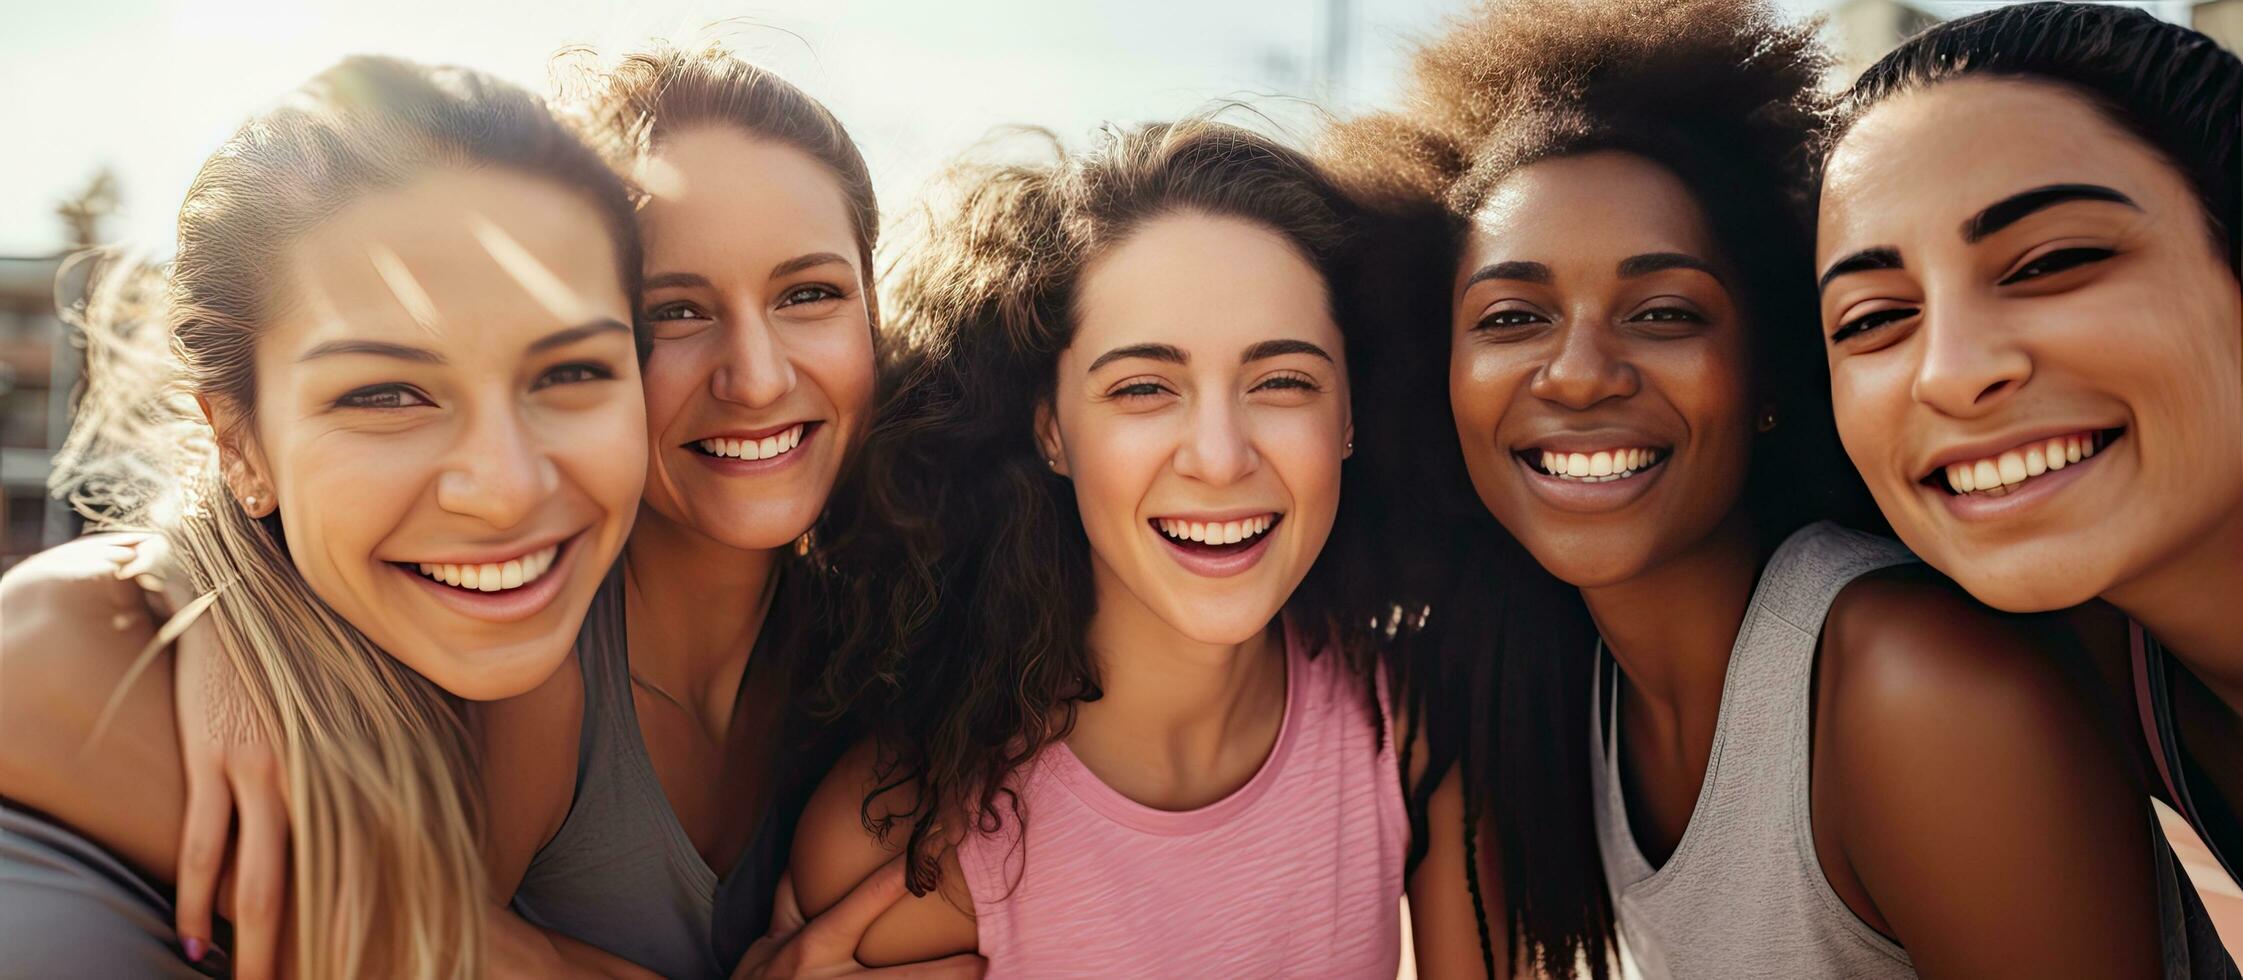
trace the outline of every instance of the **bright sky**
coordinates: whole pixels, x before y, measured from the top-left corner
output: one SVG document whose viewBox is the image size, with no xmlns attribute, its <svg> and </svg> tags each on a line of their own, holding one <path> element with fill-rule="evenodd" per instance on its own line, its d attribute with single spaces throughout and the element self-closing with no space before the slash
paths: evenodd
<svg viewBox="0 0 2243 980">
<path fill-rule="evenodd" d="M 654 38 L 722 37 L 743 55 L 778 70 L 832 107 L 866 151 L 885 209 L 904 203 L 939 164 L 1002 124 L 1049 126 L 1072 140 L 1100 122 L 1171 118 L 1228 98 L 1253 100 L 1280 117 L 1308 118 L 1297 97 L 1341 108 L 1379 103 L 1393 95 L 1404 51 L 1465 0 L 479 0 L 0 0 L 0 254 L 41 254 L 61 248 L 65 232 L 53 209 L 106 165 L 121 179 L 124 212 L 104 228 L 104 235 L 168 253 L 173 212 L 199 164 L 247 116 L 345 54 L 378 53 L 470 65 L 543 91 L 554 51 L 584 43 L 612 56 Z M 1345 10 L 1349 42 L 1338 86 L 1321 86 L 1318 67 L 1334 8 Z M 1792 10 L 1820 9 L 1834 0 L 1784 0 Z M 1984 2 L 1933 2 L 1936 7 L 1984 7 Z"/>
</svg>

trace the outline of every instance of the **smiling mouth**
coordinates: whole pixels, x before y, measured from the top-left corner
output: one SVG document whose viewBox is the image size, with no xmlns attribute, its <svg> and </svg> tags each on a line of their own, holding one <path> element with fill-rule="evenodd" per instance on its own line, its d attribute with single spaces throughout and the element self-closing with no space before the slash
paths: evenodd
<svg viewBox="0 0 2243 980">
<path fill-rule="evenodd" d="M 1924 476 L 1919 482 L 1953 496 L 1996 497 L 2014 492 L 2035 479 L 2091 458 L 2123 436 L 2126 429 L 2120 427 L 2106 430 L 2090 430 L 2029 442 L 2005 451 L 1979 459 L 1949 463 Z"/>
<path fill-rule="evenodd" d="M 1551 451 L 1531 448 L 1515 451 L 1514 455 L 1528 467 L 1546 476 L 1566 481 L 1588 483 L 1607 483 L 1632 478 L 1664 462 L 1671 452 L 1667 449 L 1630 447 L 1584 453 Z"/>
<path fill-rule="evenodd" d="M 684 447 L 709 457 L 754 461 L 778 458 L 793 452 L 820 423 L 814 422 L 802 422 L 776 433 L 756 439 L 719 437 L 697 440 Z"/>
<path fill-rule="evenodd" d="M 426 563 L 392 562 L 396 566 L 441 584 L 466 592 L 488 593 L 509 591 L 527 586 L 539 580 L 551 570 L 567 542 L 563 541 L 502 562 L 466 563 Z"/>
<path fill-rule="evenodd" d="M 1147 523 L 1172 546 L 1189 553 L 1217 557 L 1241 553 L 1254 547 L 1273 529 L 1282 522 L 1284 514 L 1272 513 L 1228 521 L 1208 522 L 1176 518 L 1150 518 Z"/>
</svg>

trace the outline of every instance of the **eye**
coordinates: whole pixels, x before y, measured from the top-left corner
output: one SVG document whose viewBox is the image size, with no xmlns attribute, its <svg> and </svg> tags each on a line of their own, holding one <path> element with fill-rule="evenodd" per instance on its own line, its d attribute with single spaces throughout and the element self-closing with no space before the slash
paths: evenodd
<svg viewBox="0 0 2243 980">
<path fill-rule="evenodd" d="M 2004 286 L 2041 277 L 2110 258 L 2116 252 L 2107 248 L 2082 246 L 2052 250 L 2033 259 L 2017 269 L 1997 284 Z"/>
<path fill-rule="evenodd" d="M 1476 331 L 1491 330 L 1549 322 L 1547 317 L 1530 310 L 1512 308 L 1493 311 L 1476 322 L 1472 329 Z"/>
<path fill-rule="evenodd" d="M 607 366 L 589 362 L 573 362 L 557 366 L 545 372 L 533 383 L 530 390 L 535 391 L 554 386 L 612 379 L 616 374 Z"/>
<path fill-rule="evenodd" d="M 1841 324 L 1832 334 L 1830 340 L 1834 344 L 1841 343 L 1855 336 L 1872 331 L 1889 324 L 1905 320 L 1916 315 L 1918 310 L 1912 307 L 1902 307 L 1871 312 Z"/>
<path fill-rule="evenodd" d="M 1692 310 L 1677 306 L 1661 306 L 1646 310 L 1631 318 L 1634 322 L 1676 323 L 1704 323 L 1706 318 Z"/>
<path fill-rule="evenodd" d="M 680 301 L 657 306 L 648 312 L 647 319 L 651 321 L 659 321 L 701 319 L 710 319 L 709 316 L 691 303 Z"/>
<path fill-rule="evenodd" d="M 1292 390 L 1313 392 L 1320 389 L 1311 378 L 1299 375 L 1288 374 L 1271 377 L 1257 384 L 1252 390 L 1258 391 L 1267 390 Z"/>
<path fill-rule="evenodd" d="M 1165 386 L 1155 381 L 1145 380 L 1128 382 L 1109 391 L 1108 397 L 1120 399 L 1138 399 L 1158 396 L 1169 392 Z"/>
<path fill-rule="evenodd" d="M 833 287 L 821 284 L 814 284 L 797 287 L 788 291 L 781 299 L 780 308 L 785 308 L 802 304 L 842 299 L 844 294 Z"/>
<path fill-rule="evenodd" d="M 333 402 L 336 408 L 367 409 L 399 409 L 422 406 L 433 406 L 433 402 L 411 386 L 399 383 L 390 383 L 362 387 L 346 393 Z"/>
</svg>

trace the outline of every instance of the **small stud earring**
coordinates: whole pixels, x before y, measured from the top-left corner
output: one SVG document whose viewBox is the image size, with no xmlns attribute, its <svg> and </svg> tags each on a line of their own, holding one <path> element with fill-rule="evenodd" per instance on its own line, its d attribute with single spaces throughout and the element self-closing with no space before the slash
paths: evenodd
<svg viewBox="0 0 2243 980">
<path fill-rule="evenodd" d="M 1047 467 L 1056 470 L 1057 462 L 1055 458 L 1046 458 Z"/>
<path fill-rule="evenodd" d="M 1345 443 L 1342 451 L 1347 454 L 1352 454 L 1354 446 L 1353 438 L 1349 438 Z"/>
<path fill-rule="evenodd" d="M 1778 425 L 1777 415 L 1773 407 L 1763 411 L 1757 423 L 1757 430 L 1762 433 L 1773 431 Z"/>
<path fill-rule="evenodd" d="M 258 498 L 255 494 L 244 496 L 242 503 L 246 509 L 254 510 L 257 506 Z"/>
</svg>

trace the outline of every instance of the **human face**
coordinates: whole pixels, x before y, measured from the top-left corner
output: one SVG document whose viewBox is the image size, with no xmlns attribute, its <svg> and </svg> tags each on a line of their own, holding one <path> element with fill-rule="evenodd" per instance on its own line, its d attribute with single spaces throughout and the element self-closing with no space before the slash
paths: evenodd
<svg viewBox="0 0 2243 980">
<path fill-rule="evenodd" d="M 440 171 L 356 201 L 287 247 L 279 311 L 255 343 L 256 405 L 240 447 L 255 481 L 275 494 L 291 559 L 315 593 L 384 650 L 447 691 L 477 700 L 515 696 L 543 682 L 564 661 L 584 614 L 630 526 L 643 476 L 643 412 L 629 310 L 609 234 L 592 207 L 562 186 L 504 171 Z"/>
<path fill-rule="evenodd" d="M 2186 179 L 2152 149 L 2065 88 L 2033 81 L 1972 78 L 1950 81 L 1890 98 L 1865 114 L 1836 148 L 1820 202 L 1818 256 L 1837 426 L 1850 456 L 1897 533 L 1914 551 L 1990 605 L 2015 612 L 2061 608 L 2113 591 L 2173 561 L 2243 509 L 2243 303 Z"/>
<path fill-rule="evenodd" d="M 1701 210 L 1678 177 L 1639 156 L 1602 152 L 1533 163 L 1504 179 L 1472 221 L 1456 280 L 1450 382 L 1452 408 L 1468 471 L 1488 510 L 1555 576 L 1582 588 L 1626 581 L 1706 538 L 1737 505 L 1749 462 L 1753 403 L 1744 326 Z"/>
<path fill-rule="evenodd" d="M 805 533 L 821 512 L 869 407 L 874 374 L 870 311 L 858 243 L 841 186 L 829 169 L 802 151 L 719 125 L 686 131 L 669 140 L 647 166 L 651 199 L 641 213 L 647 270 L 644 304 L 655 338 L 646 366 L 647 419 L 652 450 L 645 503 L 656 514 L 736 549 L 782 548 Z"/>
<path fill-rule="evenodd" d="M 1342 339 L 1322 276 L 1297 248 L 1269 228 L 1242 220 L 1185 213 L 1152 219 L 1088 265 L 1076 299 L 1077 330 L 1058 360 L 1056 392 L 1037 420 L 1043 451 L 1071 482 L 1090 547 L 1100 603 L 1136 601 L 1186 638 L 1212 644 L 1241 644 L 1265 630 L 1313 564 L 1332 528 L 1339 500 L 1341 463 L 1352 435 Z"/>
</svg>

